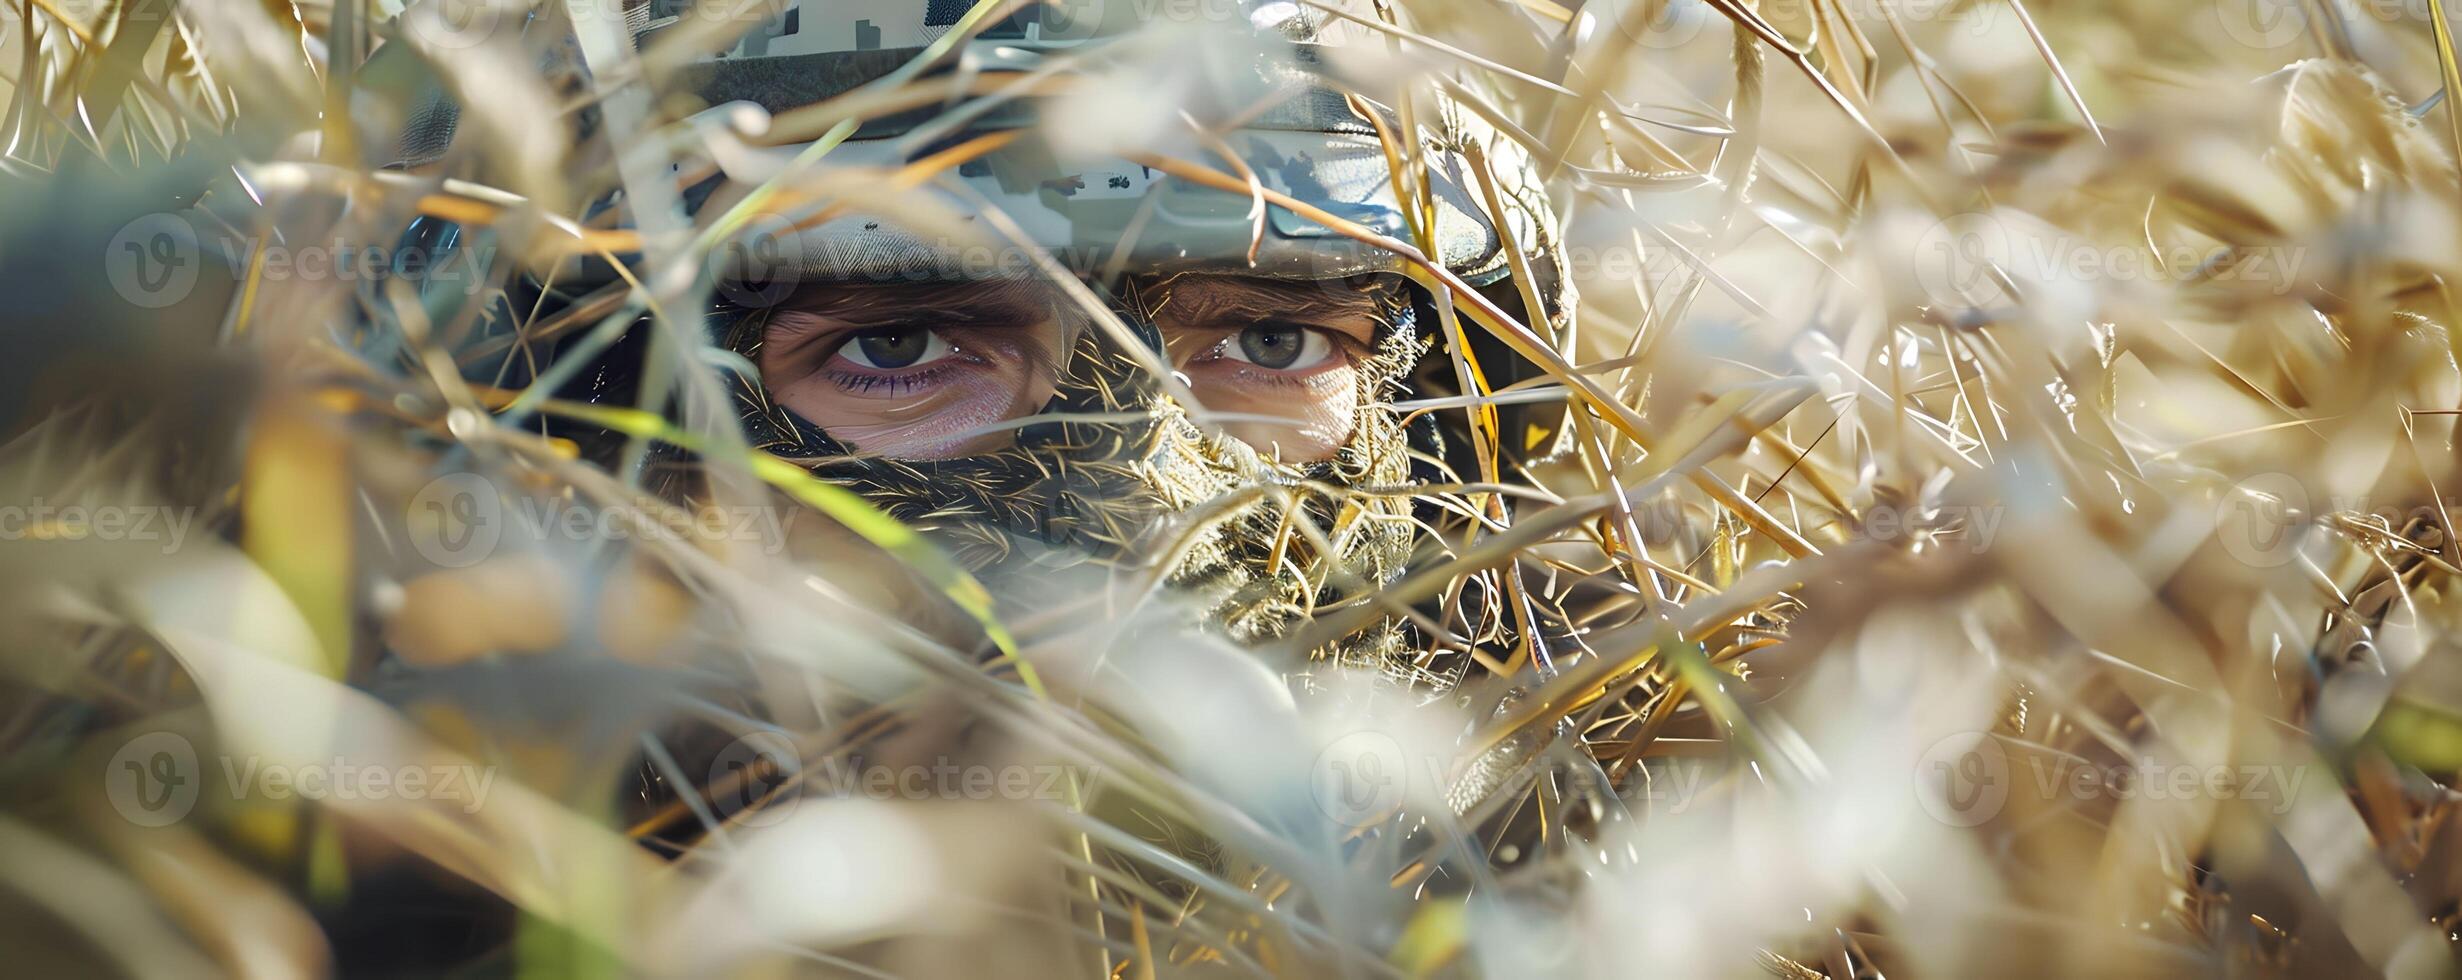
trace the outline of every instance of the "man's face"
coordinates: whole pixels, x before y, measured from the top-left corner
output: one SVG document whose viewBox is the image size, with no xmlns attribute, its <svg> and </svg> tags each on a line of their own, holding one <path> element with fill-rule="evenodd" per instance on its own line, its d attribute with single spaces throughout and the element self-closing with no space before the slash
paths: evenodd
<svg viewBox="0 0 2462 980">
<path fill-rule="evenodd" d="M 1056 289 L 1041 283 L 811 285 L 734 324 L 729 340 L 759 365 L 762 391 L 739 391 L 755 446 L 791 456 L 928 535 L 997 588 L 1031 596 L 1077 561 L 1160 572 L 1163 585 L 1201 600 L 1200 611 L 1238 642 L 1261 642 L 1283 635 L 1326 598 L 1334 567 L 1349 581 L 1389 582 L 1415 547 L 1407 497 L 1351 493 L 1346 487 L 1395 487 L 1411 477 L 1407 441 L 1390 401 L 1418 341 L 1398 277 L 1293 282 L 1213 274 L 1129 281 L 1118 305 L 1199 403 L 1195 407 L 1164 402 L 1147 357 L 1135 356 Z M 1400 634 L 1384 625 L 1344 640 L 1342 656 L 1378 659 Z M 1306 489 L 1293 493 L 1252 493 L 1274 462 L 1304 469 Z M 1222 503 L 1197 522 L 1171 519 L 1208 503 Z"/>
<path fill-rule="evenodd" d="M 1010 445 L 1016 426 L 1052 399 L 1059 359 L 1088 323 L 1057 291 L 1037 282 L 1007 280 L 966 284 L 832 285 L 802 290 L 769 315 L 758 358 L 763 382 L 778 403 L 860 452 L 901 459 L 945 459 L 983 453 Z M 1385 312 L 1375 293 L 1340 282 L 1292 282 L 1242 277 L 1189 275 L 1137 289 L 1140 311 L 1158 327 L 1170 362 L 1202 407 L 1198 420 L 1287 463 L 1329 459 L 1353 437 L 1362 399 L 1361 363 L 1371 356 Z"/>
</svg>

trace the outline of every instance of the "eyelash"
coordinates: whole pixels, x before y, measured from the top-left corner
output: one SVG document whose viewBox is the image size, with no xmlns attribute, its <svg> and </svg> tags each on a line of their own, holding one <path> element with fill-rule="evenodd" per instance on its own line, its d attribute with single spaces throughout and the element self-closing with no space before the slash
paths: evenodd
<svg viewBox="0 0 2462 980">
<path fill-rule="evenodd" d="M 1224 362 L 1241 365 L 1240 373 L 1266 384 L 1297 388 L 1305 387 L 1309 378 L 1338 366 L 1356 363 L 1359 354 L 1357 341 L 1341 332 L 1301 325 L 1300 329 L 1322 336 L 1331 347 L 1327 362 L 1294 372 L 1251 364 L 1229 356 L 1226 352 L 1228 345 L 1239 342 L 1240 331 L 1235 330 L 1206 348 L 1196 359 L 1196 363 Z"/>
<path fill-rule="evenodd" d="M 889 395 L 905 395 L 939 381 L 953 370 L 953 365 L 942 363 L 912 374 L 892 375 L 874 374 L 832 369 L 825 372 L 830 381 L 844 391 L 859 394 L 874 394 L 887 385 Z"/>
<path fill-rule="evenodd" d="M 1250 366 L 1243 366 L 1239 374 L 1250 383 L 1272 387 L 1302 390 L 1309 388 L 1309 381 L 1321 372 L 1313 367 L 1303 374 L 1296 374 L 1270 369 L 1256 369 Z"/>
<path fill-rule="evenodd" d="M 885 374 L 825 367 L 821 373 L 839 390 L 851 394 L 878 397 L 900 397 L 914 393 L 946 380 L 966 363 L 964 353 L 955 353 L 923 370 L 902 374 Z M 1312 368 L 1297 373 L 1248 364 L 1221 352 L 1223 345 L 1237 341 L 1239 333 L 1235 332 L 1215 344 L 1202 359 L 1208 362 L 1226 362 L 1240 365 L 1238 372 L 1246 383 L 1281 389 L 1306 390 L 1320 370 Z M 1354 358 L 1353 343 L 1348 337 L 1314 328 L 1302 328 L 1324 336 L 1334 349 L 1327 363 L 1350 363 Z M 837 346 L 833 346 L 824 360 L 825 364 L 837 361 Z"/>
</svg>

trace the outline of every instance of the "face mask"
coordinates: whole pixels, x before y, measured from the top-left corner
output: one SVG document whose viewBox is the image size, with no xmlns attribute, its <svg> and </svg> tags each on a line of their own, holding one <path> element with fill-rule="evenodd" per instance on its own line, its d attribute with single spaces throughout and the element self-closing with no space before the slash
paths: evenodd
<svg viewBox="0 0 2462 980">
<path fill-rule="evenodd" d="M 1002 593 L 1027 594 L 1061 567 L 1089 565 L 1155 580 L 1192 602 L 1205 624 L 1242 643 L 1283 638 L 1318 606 L 1376 588 L 1396 576 L 1413 548 L 1409 455 L 1394 397 L 1422 350 L 1412 306 L 1398 280 L 1372 277 L 1275 287 L 1301 306 L 1312 288 L 1366 298 L 1374 324 L 1364 337 L 1327 340 L 1275 320 L 1274 290 L 1240 303 L 1248 329 L 1185 330 L 1211 349 L 1190 353 L 1191 336 L 1166 337 L 1163 327 L 1221 283 L 1187 277 L 1129 282 L 1112 310 L 1140 348 L 1134 351 L 1086 317 L 1059 313 L 1003 333 L 1046 332 L 1041 340 L 979 340 L 957 328 L 878 328 L 878 308 L 847 315 L 834 335 L 807 342 L 795 321 L 797 300 L 727 313 L 719 334 L 725 346 L 762 365 L 803 364 L 736 382 L 736 396 L 752 446 L 804 464 L 930 537 Z M 1237 376 L 1265 374 L 1335 344 L 1348 385 L 1322 413 L 1349 421 L 1337 447 L 1323 460 L 1285 464 L 1226 432 L 1239 424 L 1206 426 L 1168 392 L 1153 368 L 1157 357 L 1182 354 L 1183 383 L 1211 369 Z M 931 411 L 955 411 L 973 420 L 1006 395 L 941 400 L 919 395 L 913 412 L 881 411 L 911 437 L 882 448 L 878 416 L 843 414 L 818 420 L 789 407 L 780 393 L 817 360 L 846 370 L 821 382 L 853 392 L 801 400 L 815 414 L 932 371 L 928 364 L 963 358 L 970 370 L 1051 395 L 1020 418 L 995 420 L 985 448 L 938 437 Z M 1407 661 L 1400 627 L 1382 622 L 1319 653 L 1352 664 L 1384 668 Z M 834 353 L 781 353 L 769 344 L 834 344 Z"/>
</svg>

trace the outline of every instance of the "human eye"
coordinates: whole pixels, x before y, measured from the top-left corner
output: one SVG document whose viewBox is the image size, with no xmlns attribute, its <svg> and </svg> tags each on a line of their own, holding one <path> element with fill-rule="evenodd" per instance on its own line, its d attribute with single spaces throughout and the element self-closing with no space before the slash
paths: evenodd
<svg viewBox="0 0 2462 980">
<path fill-rule="evenodd" d="M 859 367 L 876 370 L 890 370 L 914 367 L 935 362 L 953 354 L 957 351 L 939 331 L 907 327 L 892 327 L 861 331 L 851 335 L 837 353 L 839 357 Z"/>
<path fill-rule="evenodd" d="M 1216 345 L 1212 353 L 1216 359 L 1248 364 L 1273 371 L 1304 371 L 1324 365 L 1336 355 L 1337 347 L 1324 331 L 1298 324 L 1277 322 L 1250 325 L 1225 338 Z"/>
<path fill-rule="evenodd" d="M 778 403 L 857 451 L 911 459 L 945 458 L 996 449 L 1012 437 L 1000 424 L 1029 414 L 1052 396 L 1055 353 L 1061 349 L 1063 327 L 1038 305 L 1021 302 L 927 302 L 886 292 L 840 302 L 778 311 L 768 320 L 758 361 L 765 387 Z"/>
</svg>

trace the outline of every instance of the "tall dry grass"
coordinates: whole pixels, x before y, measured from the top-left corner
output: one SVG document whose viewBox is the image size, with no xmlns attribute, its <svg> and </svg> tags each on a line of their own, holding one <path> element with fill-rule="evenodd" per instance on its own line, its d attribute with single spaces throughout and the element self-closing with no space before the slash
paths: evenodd
<svg viewBox="0 0 2462 980">
<path fill-rule="evenodd" d="M 993 590 L 861 500 L 742 447 L 701 322 L 717 254 L 762 216 L 861 208 L 937 222 L 913 189 L 931 170 L 761 164 L 757 149 L 947 95 L 947 77 L 917 73 L 768 119 L 695 114 L 676 65 L 749 21 L 708 3 L 672 45 L 636 55 L 613 8 L 490 0 L 389 4 L 15 0 L 0 21 L 5 457 L 1 462 L 0 931 L 12 970 L 162 975 L 366 972 L 867 974 L 2451 975 L 2462 908 L 2462 672 L 2453 650 L 2455 414 L 2462 411 L 2449 280 L 2461 262 L 2453 46 L 2441 6 L 2278 2 L 1414 2 L 1344 6 L 1360 96 L 1425 114 L 1443 93 L 1527 143 L 1562 214 L 1580 313 L 1519 397 L 1573 407 L 1567 454 L 1428 495 L 1444 544 L 1391 588 L 1465 678 L 1443 695 L 1305 662 L 1305 650 L 1396 605 L 1338 604 L 1283 649 L 1244 651 L 1176 627 L 1165 602 L 1077 568 L 1053 573 L 1063 600 Z M 1155 4 L 1189 14 L 1053 85 L 1063 138 L 1132 148 L 1175 124 L 1183 46 L 1226 29 L 1214 6 Z M 468 104 L 449 154 L 405 168 L 397 136 L 446 92 Z M 647 364 L 630 405 L 576 402 L 586 354 L 615 347 Z M 712 487 L 697 513 L 645 488 L 660 445 L 694 449 Z M 755 206 L 686 213 L 677 185 L 723 171 Z M 379 277 L 335 265 L 367 248 L 462 264 Z M 1566 617 L 1551 645 L 1506 612 L 1524 594 Z M 590 260 L 623 257 L 612 282 L 564 288 Z M 620 187 L 636 218 L 621 226 L 589 208 Z M 1521 332 L 1463 301 L 1462 331 Z M 1236 183 L 1205 158 L 1172 158 L 1175 173 Z"/>
</svg>

